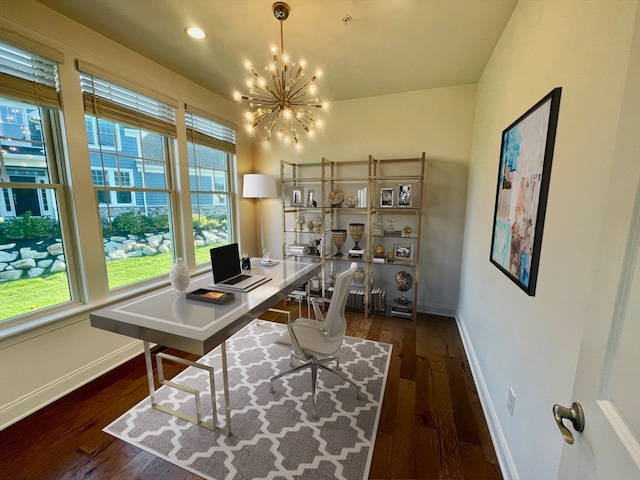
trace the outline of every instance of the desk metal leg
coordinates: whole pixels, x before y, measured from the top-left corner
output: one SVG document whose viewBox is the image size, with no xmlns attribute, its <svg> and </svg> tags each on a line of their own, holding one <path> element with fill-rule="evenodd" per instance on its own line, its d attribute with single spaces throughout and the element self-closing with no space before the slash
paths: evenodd
<svg viewBox="0 0 640 480">
<path fill-rule="evenodd" d="M 224 435 L 231 435 L 230 406 L 230 399 L 228 383 L 226 348 L 225 342 L 221 345 L 222 369 L 225 410 L 225 429 L 220 426 L 218 420 L 215 390 L 214 371 L 212 367 L 161 352 L 154 355 L 156 358 L 159 384 L 178 389 L 195 396 L 196 416 L 189 415 L 157 403 L 155 399 L 155 386 L 149 342 L 144 341 L 145 360 L 152 408 L 168 413 L 182 419 Z M 163 359 L 184 365 L 202 369 L 208 372 L 209 376 L 211 408 L 213 417 L 212 422 L 204 422 L 200 410 L 200 392 L 196 389 L 185 386 L 165 379 L 162 364 Z"/>
</svg>

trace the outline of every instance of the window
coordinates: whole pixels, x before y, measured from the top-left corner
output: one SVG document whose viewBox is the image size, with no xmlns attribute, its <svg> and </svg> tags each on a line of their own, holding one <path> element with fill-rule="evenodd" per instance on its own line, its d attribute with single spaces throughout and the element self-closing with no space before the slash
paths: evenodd
<svg viewBox="0 0 640 480">
<path fill-rule="evenodd" d="M 194 248 L 197 263 L 210 263 L 209 249 L 214 246 L 226 244 L 233 240 L 232 223 L 232 205 L 231 176 L 235 159 L 235 131 L 203 117 L 187 111 L 185 117 L 187 129 L 189 171 L 194 233 Z"/>
<path fill-rule="evenodd" d="M 0 306 L 0 321 L 8 321 L 26 314 L 36 312 L 71 301 L 72 291 L 70 284 L 74 277 L 67 273 L 67 233 L 64 226 L 70 224 L 59 207 L 65 195 L 64 178 L 58 168 L 62 155 L 53 139 L 61 135 L 60 108 L 57 91 L 57 63 L 14 46 L 0 42 L 0 177 L 0 243 L 3 247 L 0 251 Z"/>
<path fill-rule="evenodd" d="M 133 170 L 117 170 L 109 168 L 102 170 L 92 168 L 92 177 L 94 186 L 109 186 L 133 187 Z M 103 206 L 107 204 L 120 207 L 125 206 L 133 206 L 135 198 L 130 191 L 108 191 L 105 189 L 98 189 L 97 192 L 99 204 Z M 107 180 L 105 183 L 105 177 Z"/>
<path fill-rule="evenodd" d="M 94 188 L 97 197 L 103 228 L 109 287 L 113 289 L 167 274 L 173 262 L 173 203 L 174 187 L 170 168 L 176 133 L 174 107 L 89 74 L 81 72 L 81 81 L 85 110 L 85 120 Z"/>
</svg>

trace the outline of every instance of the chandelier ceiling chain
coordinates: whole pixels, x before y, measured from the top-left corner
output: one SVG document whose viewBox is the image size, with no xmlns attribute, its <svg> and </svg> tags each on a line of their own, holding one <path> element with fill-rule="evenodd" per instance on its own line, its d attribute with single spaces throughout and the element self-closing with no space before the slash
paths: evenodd
<svg viewBox="0 0 640 480">
<path fill-rule="evenodd" d="M 254 68 L 250 61 L 245 61 L 245 68 L 253 75 L 245 82 L 250 92 L 244 95 L 237 91 L 233 95 L 236 102 L 247 101 L 249 108 L 244 115 L 249 131 L 262 124 L 266 133 L 265 140 L 270 141 L 274 133 L 277 138 L 287 143 L 295 142 L 297 148 L 301 147 L 299 128 L 303 129 L 309 136 L 313 136 L 317 128 L 322 127 L 322 122 L 312 115 L 314 108 L 327 108 L 327 104 L 322 102 L 316 97 L 317 89 L 313 82 L 323 74 L 319 70 L 305 80 L 305 63 L 302 59 L 297 65 L 284 50 L 283 22 L 289 17 L 289 6 L 283 2 L 277 2 L 273 4 L 274 17 L 280 22 L 280 50 L 275 45 L 271 45 L 272 62 L 265 68 L 269 74 L 271 84 Z"/>
</svg>

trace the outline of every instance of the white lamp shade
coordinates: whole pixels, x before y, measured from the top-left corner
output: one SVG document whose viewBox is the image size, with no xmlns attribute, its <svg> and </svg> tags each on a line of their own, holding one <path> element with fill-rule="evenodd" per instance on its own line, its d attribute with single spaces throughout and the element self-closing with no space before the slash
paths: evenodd
<svg viewBox="0 0 640 480">
<path fill-rule="evenodd" d="M 276 180 L 274 176 L 265 174 L 245 174 L 243 178 L 243 198 L 277 198 Z"/>
</svg>

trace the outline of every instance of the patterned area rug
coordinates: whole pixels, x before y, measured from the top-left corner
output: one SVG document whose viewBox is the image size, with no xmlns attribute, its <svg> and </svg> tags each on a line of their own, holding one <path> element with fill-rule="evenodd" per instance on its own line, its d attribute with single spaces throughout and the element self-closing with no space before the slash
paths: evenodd
<svg viewBox="0 0 640 480">
<path fill-rule="evenodd" d="M 274 394 L 270 392 L 269 377 L 290 368 L 290 347 L 274 343 L 286 326 L 261 320 L 254 321 L 227 341 L 227 352 L 232 415 L 231 419 L 232 435 L 227 437 L 152 408 L 147 398 L 106 427 L 104 431 L 200 476 L 210 479 L 363 479 L 368 477 L 392 348 L 389 344 L 347 337 L 339 353 L 341 369 L 362 386 L 361 398 L 357 400 L 355 387 L 323 370 L 319 371 L 317 400 L 318 420 L 311 419 L 310 371 L 297 372 L 276 382 Z M 195 403 L 192 395 L 164 386 L 159 389 L 157 399 L 171 408 L 195 415 Z M 208 392 L 208 373 L 190 366 L 173 380 Z M 215 349 L 199 361 L 216 368 L 215 381 L 217 389 L 219 417 L 224 425 L 219 349 Z M 209 394 L 201 395 L 201 403 L 205 421 L 212 421 Z"/>
</svg>

